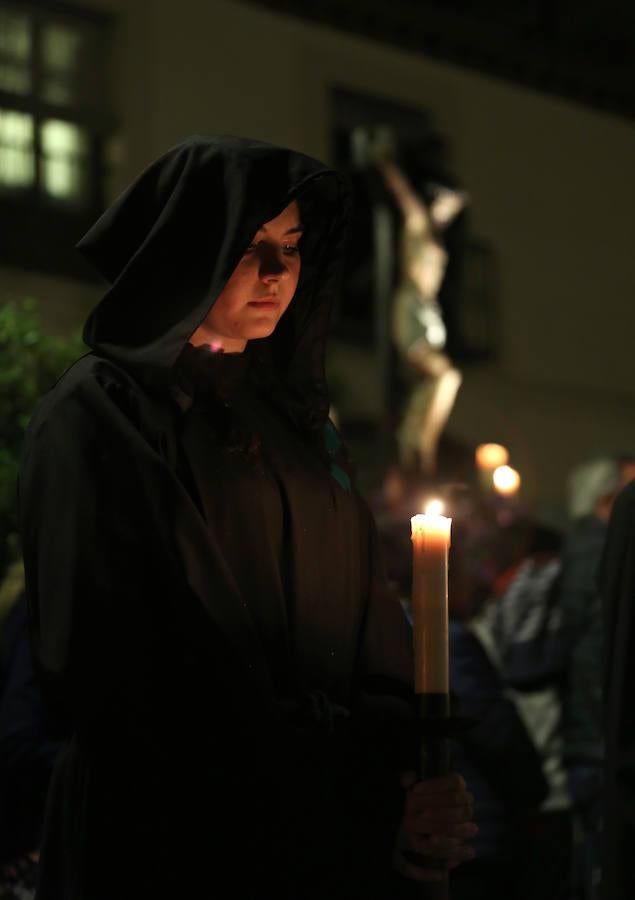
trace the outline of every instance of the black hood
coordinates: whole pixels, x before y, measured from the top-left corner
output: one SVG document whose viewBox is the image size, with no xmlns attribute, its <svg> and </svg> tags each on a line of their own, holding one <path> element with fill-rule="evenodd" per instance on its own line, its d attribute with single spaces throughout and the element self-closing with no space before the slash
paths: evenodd
<svg viewBox="0 0 635 900">
<path fill-rule="evenodd" d="M 327 400 L 324 373 L 325 340 L 330 310 L 340 286 L 350 202 L 342 177 L 322 163 L 291 150 L 237 137 L 193 137 L 174 147 L 145 170 L 106 211 L 77 245 L 78 250 L 112 285 L 85 323 L 84 339 L 89 348 L 130 370 L 150 387 L 170 380 L 172 367 L 192 333 L 205 318 L 258 228 L 281 212 L 295 198 L 299 203 L 305 233 L 301 239 L 302 269 L 295 297 L 271 338 L 251 342 L 270 361 L 277 376 L 297 394 L 318 398 L 322 413 Z"/>
</svg>

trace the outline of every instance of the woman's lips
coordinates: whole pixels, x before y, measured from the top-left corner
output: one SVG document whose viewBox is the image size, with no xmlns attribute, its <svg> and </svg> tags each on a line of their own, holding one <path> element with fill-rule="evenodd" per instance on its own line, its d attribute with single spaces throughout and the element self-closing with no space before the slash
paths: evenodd
<svg viewBox="0 0 635 900">
<path fill-rule="evenodd" d="M 258 309 L 274 309 L 279 308 L 280 302 L 277 298 L 273 297 L 271 298 L 265 298 L 249 302 L 248 305 Z"/>
</svg>

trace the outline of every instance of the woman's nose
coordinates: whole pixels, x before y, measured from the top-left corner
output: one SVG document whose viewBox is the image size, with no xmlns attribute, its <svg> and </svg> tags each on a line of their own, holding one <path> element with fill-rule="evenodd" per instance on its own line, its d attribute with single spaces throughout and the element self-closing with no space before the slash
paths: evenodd
<svg viewBox="0 0 635 900">
<path fill-rule="evenodd" d="M 284 259 L 279 257 L 275 254 L 266 254 L 261 258 L 260 265 L 260 277 L 266 281 L 277 281 L 285 277 L 289 274 L 289 269 Z"/>
</svg>

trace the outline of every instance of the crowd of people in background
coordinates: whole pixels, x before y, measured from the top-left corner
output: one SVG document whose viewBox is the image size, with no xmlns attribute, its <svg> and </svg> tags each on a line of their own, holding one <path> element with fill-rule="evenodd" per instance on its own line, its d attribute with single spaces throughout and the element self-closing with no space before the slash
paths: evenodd
<svg viewBox="0 0 635 900">
<path fill-rule="evenodd" d="M 536 519 L 515 502 L 466 488 L 450 497 L 448 512 L 454 518 L 450 568 L 450 685 L 455 710 L 476 722 L 455 747 L 455 760 L 475 795 L 475 820 L 481 830 L 475 844 L 477 856 L 453 875 L 452 897 L 456 900 L 477 900 L 482 897 L 567 900 L 599 900 L 602 895 L 603 679 L 603 599 L 597 582 L 615 497 L 635 478 L 635 458 L 627 454 L 594 458 L 573 469 L 567 487 L 569 523 L 565 530 Z M 423 491 L 419 481 L 409 482 L 395 468 L 390 471 L 375 505 L 385 544 L 389 576 L 407 606 L 410 589 L 409 516 L 419 511 Z"/>
<path fill-rule="evenodd" d="M 466 486 L 447 495 L 454 526 L 450 566 L 450 684 L 454 710 L 468 723 L 461 737 L 454 741 L 454 761 L 475 797 L 476 857 L 452 874 L 452 900 L 543 900 L 599 900 L 601 893 L 603 730 L 602 693 L 602 600 L 596 581 L 614 499 L 635 476 L 635 457 L 615 456 L 591 460 L 573 470 L 568 484 L 570 524 L 565 533 L 532 517 L 517 504 Z M 2 589 L 0 720 L 0 899 L 25 900 L 34 895 L 37 872 L 37 851 L 49 777 L 62 736 L 42 705 L 29 651 L 23 588 L 18 564 L 9 574 Z M 413 500 L 421 492 L 396 469 L 389 472 L 374 501 L 389 577 L 407 612 L 411 571 L 409 523 Z"/>
</svg>

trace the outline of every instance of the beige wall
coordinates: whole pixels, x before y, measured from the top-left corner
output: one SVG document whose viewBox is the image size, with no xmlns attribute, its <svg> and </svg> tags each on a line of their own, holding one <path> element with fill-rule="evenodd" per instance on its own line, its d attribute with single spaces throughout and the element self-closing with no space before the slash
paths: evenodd
<svg viewBox="0 0 635 900">
<path fill-rule="evenodd" d="M 525 475 L 529 494 L 542 508 L 560 503 L 565 470 L 588 453 L 615 446 L 635 448 L 635 430 L 631 413 L 635 394 L 630 341 L 635 329 L 635 255 L 631 250 L 635 201 L 635 125 L 624 121 L 411 54 L 291 19 L 233 0 L 102 0 L 92 4 L 121 10 L 116 53 L 121 63 L 116 93 L 125 153 L 115 191 L 155 156 L 188 133 L 242 133 L 285 144 L 324 158 L 328 152 L 328 89 L 336 84 L 375 93 L 430 110 L 454 147 L 455 168 L 470 190 L 472 231 L 492 242 L 499 257 L 502 309 L 503 358 L 498 370 L 470 368 L 449 427 L 454 436 L 477 442 L 495 435 L 508 442 Z M 354 388 L 372 413 L 374 390 L 372 360 L 365 360 L 367 375 Z M 346 349 L 335 348 L 339 368 Z"/>
</svg>

